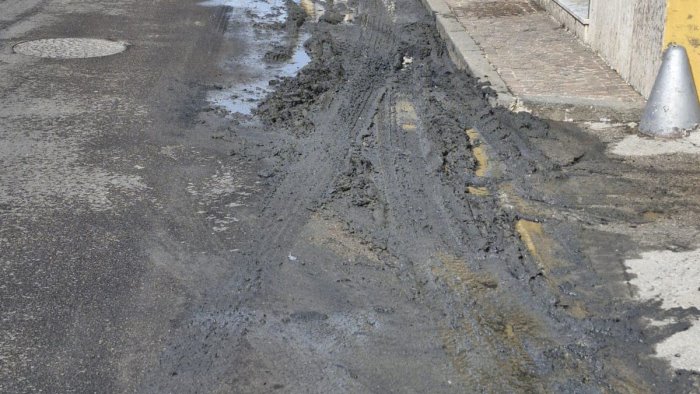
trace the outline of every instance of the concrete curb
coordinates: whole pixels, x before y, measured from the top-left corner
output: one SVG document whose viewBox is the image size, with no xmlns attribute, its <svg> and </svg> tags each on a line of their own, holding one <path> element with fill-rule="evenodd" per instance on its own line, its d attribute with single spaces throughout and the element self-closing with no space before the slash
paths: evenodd
<svg viewBox="0 0 700 394">
<path fill-rule="evenodd" d="M 481 49 L 454 16 L 446 3 L 442 0 L 421 0 L 425 7 L 435 15 L 437 27 L 440 35 L 446 42 L 449 56 L 458 68 L 469 72 L 481 82 L 488 82 L 490 86 L 497 94 L 497 98 L 490 98 L 491 104 L 501 106 L 513 110 L 517 107 L 517 99 L 510 91 L 506 84 L 488 60 Z"/>
<path fill-rule="evenodd" d="M 589 100 L 573 97 L 517 97 L 510 90 L 507 85 L 487 58 L 485 54 L 456 18 L 447 4 L 442 0 L 421 0 L 424 6 L 434 14 L 440 36 L 445 40 L 449 55 L 452 60 L 458 68 L 469 72 L 481 82 L 487 82 L 493 90 L 497 93 L 497 97 L 489 98 L 490 103 L 495 106 L 501 106 L 512 111 L 528 111 L 545 118 L 562 121 L 573 121 L 608 120 L 622 122 L 638 122 L 643 111 L 643 106 L 619 102 Z"/>
<path fill-rule="evenodd" d="M 609 100 L 588 99 L 577 97 L 536 97 L 522 96 L 518 98 L 521 108 L 526 109 L 541 117 L 554 120 L 563 121 L 610 121 L 624 123 L 632 122 L 637 123 L 640 119 L 643 112 L 643 105 L 639 105 Z"/>
</svg>

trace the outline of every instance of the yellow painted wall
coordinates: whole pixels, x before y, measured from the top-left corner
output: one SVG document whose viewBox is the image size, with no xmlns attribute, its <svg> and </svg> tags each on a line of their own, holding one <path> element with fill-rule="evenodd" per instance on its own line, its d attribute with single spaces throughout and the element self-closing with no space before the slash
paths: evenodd
<svg viewBox="0 0 700 394">
<path fill-rule="evenodd" d="M 667 18 L 664 41 L 666 46 L 671 43 L 676 43 L 685 47 L 688 53 L 693 71 L 696 87 L 700 88 L 700 0 L 668 0 Z"/>
</svg>

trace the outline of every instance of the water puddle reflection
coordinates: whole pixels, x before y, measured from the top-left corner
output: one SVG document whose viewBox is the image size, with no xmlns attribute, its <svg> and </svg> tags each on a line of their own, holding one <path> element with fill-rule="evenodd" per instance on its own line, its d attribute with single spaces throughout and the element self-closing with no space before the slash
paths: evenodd
<svg viewBox="0 0 700 394">
<path fill-rule="evenodd" d="M 232 85 L 231 87 L 209 92 L 208 96 L 208 100 L 213 106 L 223 108 L 232 113 L 236 113 L 245 115 L 249 115 L 263 97 L 272 91 L 274 87 L 270 82 L 279 78 L 292 77 L 296 75 L 303 67 L 309 63 L 311 59 L 305 50 L 303 44 L 310 36 L 306 33 L 299 35 L 297 45 L 290 59 L 282 63 L 269 65 L 259 70 L 257 77 L 247 82 Z M 263 54 L 257 54 L 256 58 L 262 65 L 263 61 Z"/>
<path fill-rule="evenodd" d="M 199 5 L 207 7 L 213 7 L 224 6 L 232 8 L 235 11 L 246 13 L 256 16 L 256 19 L 264 18 L 268 23 L 284 23 L 286 20 L 285 1 L 275 0 L 209 0 L 199 3 Z"/>
<path fill-rule="evenodd" d="M 300 30 L 295 27 L 291 28 L 287 22 L 288 14 L 288 7 L 285 0 L 208 0 L 198 4 L 202 6 L 213 7 L 225 6 L 229 8 L 229 30 L 226 34 L 231 41 L 242 47 L 236 57 L 229 60 L 222 66 L 234 76 L 232 84 L 209 92 L 207 98 L 212 107 L 224 109 L 232 114 L 250 115 L 261 99 L 274 90 L 274 81 L 287 77 L 293 77 L 312 60 L 304 49 L 304 43 L 309 39 L 310 35 L 303 25 Z M 347 7 L 347 0 L 337 0 L 333 3 L 316 0 L 292 0 L 302 8 L 307 16 L 307 22 L 317 23 L 331 4 L 345 16 L 344 23 L 352 23 L 354 11 Z M 279 62 L 274 60 L 278 57 L 274 52 L 267 60 L 270 51 L 279 50 L 282 49 Z"/>
<path fill-rule="evenodd" d="M 209 92 L 207 99 L 213 107 L 223 108 L 233 114 L 249 115 L 263 97 L 274 89 L 270 82 L 285 77 L 293 77 L 311 60 L 303 45 L 310 35 L 304 31 L 290 31 L 286 26 L 288 11 L 284 0 L 209 0 L 199 4 L 203 6 L 225 6 L 230 8 L 229 17 L 230 31 L 226 33 L 232 41 L 235 41 L 243 47 L 237 57 L 226 62 L 223 67 L 236 76 L 231 86 Z M 289 48 L 293 49 L 286 60 L 278 61 L 267 61 L 264 55 L 275 48 Z"/>
</svg>

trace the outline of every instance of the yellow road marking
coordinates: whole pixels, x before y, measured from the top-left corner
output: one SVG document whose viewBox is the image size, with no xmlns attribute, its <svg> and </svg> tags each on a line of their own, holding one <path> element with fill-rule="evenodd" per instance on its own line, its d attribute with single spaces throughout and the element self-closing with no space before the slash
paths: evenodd
<svg viewBox="0 0 700 394">
<path fill-rule="evenodd" d="M 480 197 L 484 197 L 489 195 L 489 191 L 488 188 L 484 187 L 480 187 L 468 186 L 466 191 L 470 194 Z"/>
<path fill-rule="evenodd" d="M 558 280 L 552 272 L 558 269 L 570 267 L 570 264 L 557 257 L 556 252 L 562 249 L 555 241 L 546 234 L 541 223 L 520 219 L 516 224 L 515 228 L 525 246 L 535 261 L 545 278 L 545 279 L 554 292 L 559 293 L 559 286 L 562 280 Z M 580 301 L 572 300 L 571 304 L 567 306 L 567 311 L 571 316 L 582 319 L 589 315 L 585 308 Z"/>
<path fill-rule="evenodd" d="M 553 270 L 563 266 L 559 260 L 554 256 L 553 243 L 545 234 L 542 224 L 525 220 L 519 220 L 516 224 L 516 229 L 521 239 L 530 253 L 535 259 L 542 271 L 547 275 Z"/>
<path fill-rule="evenodd" d="M 364 261 L 374 264 L 382 265 L 384 263 L 374 251 L 370 250 L 368 246 L 364 244 L 358 239 L 344 229 L 340 222 L 332 219 L 328 219 L 318 214 L 314 214 L 302 230 L 302 236 L 315 244 L 326 248 L 339 256 L 351 262 Z"/>
<path fill-rule="evenodd" d="M 438 253 L 436 257 L 439 263 L 432 267 L 432 273 L 448 287 L 460 300 L 470 300 L 480 306 L 478 312 L 440 323 L 439 335 L 445 351 L 465 387 L 495 390 L 496 387 L 512 386 L 521 388 L 524 392 L 539 392 L 543 390 L 540 382 L 532 373 L 533 361 L 525 346 L 525 341 L 546 340 L 546 334 L 536 316 L 507 298 L 500 287 L 497 278 L 488 272 L 477 273 L 471 270 L 465 261 L 449 254 Z M 472 351 L 476 339 L 480 343 L 481 353 L 477 354 Z"/>
<path fill-rule="evenodd" d="M 475 159 L 477 163 L 477 167 L 475 173 L 476 177 L 482 177 L 486 176 L 488 172 L 489 162 L 489 158 L 487 153 L 485 147 L 482 142 L 479 133 L 474 129 L 467 129 L 466 132 L 468 136 L 470 142 L 472 146 L 472 151 Z"/>
<path fill-rule="evenodd" d="M 478 274 L 471 271 L 465 262 L 458 258 L 444 253 L 439 253 L 438 258 L 442 264 L 442 269 L 433 269 L 433 273 L 438 277 L 442 277 L 446 284 L 454 291 L 459 294 L 466 296 L 469 291 L 476 292 L 492 289 L 496 289 L 498 285 L 496 278 L 488 274 Z"/>
<path fill-rule="evenodd" d="M 316 18 L 317 16 L 318 6 L 314 0 L 301 0 L 300 5 L 309 17 Z"/>
<path fill-rule="evenodd" d="M 396 121 L 399 126 L 405 131 L 415 131 L 417 128 L 416 124 L 417 124 L 418 117 L 415 108 L 412 103 L 406 100 L 400 100 L 395 104 L 396 117 Z"/>
</svg>

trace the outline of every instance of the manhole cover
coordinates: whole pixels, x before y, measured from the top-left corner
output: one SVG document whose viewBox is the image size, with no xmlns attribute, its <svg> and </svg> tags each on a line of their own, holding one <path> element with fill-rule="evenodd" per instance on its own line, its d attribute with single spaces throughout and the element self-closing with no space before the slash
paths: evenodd
<svg viewBox="0 0 700 394">
<path fill-rule="evenodd" d="M 126 49 L 126 44 L 121 42 L 90 38 L 53 38 L 28 41 L 17 44 L 13 47 L 15 53 L 37 57 L 63 59 L 85 58 L 100 57 L 112 55 L 122 52 Z"/>
</svg>

